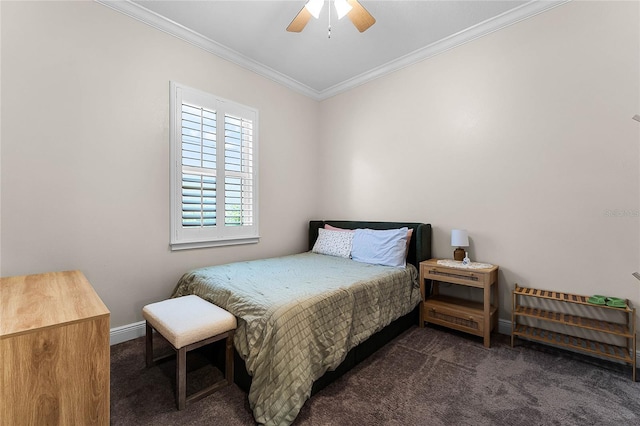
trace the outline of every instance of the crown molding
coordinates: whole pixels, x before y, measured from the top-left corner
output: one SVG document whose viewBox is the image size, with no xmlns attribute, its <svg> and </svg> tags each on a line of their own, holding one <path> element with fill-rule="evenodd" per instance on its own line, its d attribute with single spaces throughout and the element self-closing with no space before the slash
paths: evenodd
<svg viewBox="0 0 640 426">
<path fill-rule="evenodd" d="M 166 18 L 129 0 L 95 0 L 96 2 L 115 10 L 148 25 L 200 48 L 213 54 L 283 85 L 306 96 L 319 100 L 320 92 L 309 87 L 267 66 L 245 56 L 240 53 L 202 35 L 176 22 Z"/>
<path fill-rule="evenodd" d="M 572 0 L 533 0 L 529 2 L 495 17 L 489 19 L 410 53 L 399 58 L 326 89 L 319 94 L 323 100 L 344 92 L 383 76 L 412 65 L 499 30 L 568 2 Z"/>
<path fill-rule="evenodd" d="M 484 36 L 559 6 L 572 0 L 533 0 L 509 11 L 475 25 L 376 68 L 321 91 L 313 89 L 265 65 L 251 59 L 221 44 L 128 0 L 94 0 L 97 2 L 198 47 L 213 54 L 278 83 L 312 99 L 319 101 L 327 99 L 383 76 L 417 63 Z"/>
</svg>

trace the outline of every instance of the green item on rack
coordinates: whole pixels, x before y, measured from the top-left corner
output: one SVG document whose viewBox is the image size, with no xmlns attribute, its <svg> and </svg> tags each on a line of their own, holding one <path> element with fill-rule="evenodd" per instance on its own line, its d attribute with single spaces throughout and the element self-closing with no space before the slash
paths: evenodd
<svg viewBox="0 0 640 426">
<path fill-rule="evenodd" d="M 595 295 L 588 298 L 588 303 L 600 305 L 604 305 L 607 303 L 604 296 L 596 295 Z"/>
<path fill-rule="evenodd" d="M 607 301 L 606 305 L 610 307 L 621 308 L 625 308 L 627 307 L 626 302 L 622 299 L 609 298 L 611 299 Z"/>
</svg>

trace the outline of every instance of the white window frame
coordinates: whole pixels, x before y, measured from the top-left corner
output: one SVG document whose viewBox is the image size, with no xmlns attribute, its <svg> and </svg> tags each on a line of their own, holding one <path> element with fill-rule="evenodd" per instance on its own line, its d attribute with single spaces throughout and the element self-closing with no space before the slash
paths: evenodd
<svg viewBox="0 0 640 426">
<path fill-rule="evenodd" d="M 255 243 L 259 242 L 258 222 L 258 111 L 254 109 L 172 81 L 170 85 L 170 98 L 171 190 L 171 228 L 170 244 L 171 250 L 178 250 Z M 190 227 L 183 226 L 182 215 L 182 105 L 183 101 L 211 110 L 216 111 L 216 203 L 216 226 Z M 225 170 L 225 157 L 224 128 L 225 113 L 251 121 L 253 126 L 252 141 L 252 170 L 251 175 L 253 187 L 251 200 L 253 221 L 250 225 L 230 226 L 225 224 L 225 177 L 235 175 Z"/>
</svg>

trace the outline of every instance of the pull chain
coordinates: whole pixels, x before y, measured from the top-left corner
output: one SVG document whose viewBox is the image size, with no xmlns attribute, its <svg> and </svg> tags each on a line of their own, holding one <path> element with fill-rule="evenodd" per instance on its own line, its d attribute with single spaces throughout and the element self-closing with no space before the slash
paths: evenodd
<svg viewBox="0 0 640 426">
<path fill-rule="evenodd" d="M 328 15 L 328 37 L 330 40 L 331 36 L 331 3 L 329 0 Z"/>
</svg>

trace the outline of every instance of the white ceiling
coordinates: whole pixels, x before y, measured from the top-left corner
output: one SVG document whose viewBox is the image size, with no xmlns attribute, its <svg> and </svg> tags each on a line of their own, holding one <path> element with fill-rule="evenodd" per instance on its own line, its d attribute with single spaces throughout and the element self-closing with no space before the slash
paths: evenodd
<svg viewBox="0 0 640 426">
<path fill-rule="evenodd" d="M 213 53 L 274 80 L 315 99 L 324 99 L 380 76 L 396 70 L 561 4 L 567 0 L 502 0 L 422 0 L 416 1 L 394 0 L 360 0 L 361 4 L 375 17 L 376 23 L 364 33 L 359 33 L 347 17 L 339 21 L 332 6 L 331 11 L 331 38 L 327 37 L 329 5 L 327 0 L 318 20 L 312 18 L 301 33 L 291 33 L 284 30 L 307 0 L 233 0 L 196 1 L 186 0 L 97 0 L 101 3 L 199 46 Z"/>
</svg>

